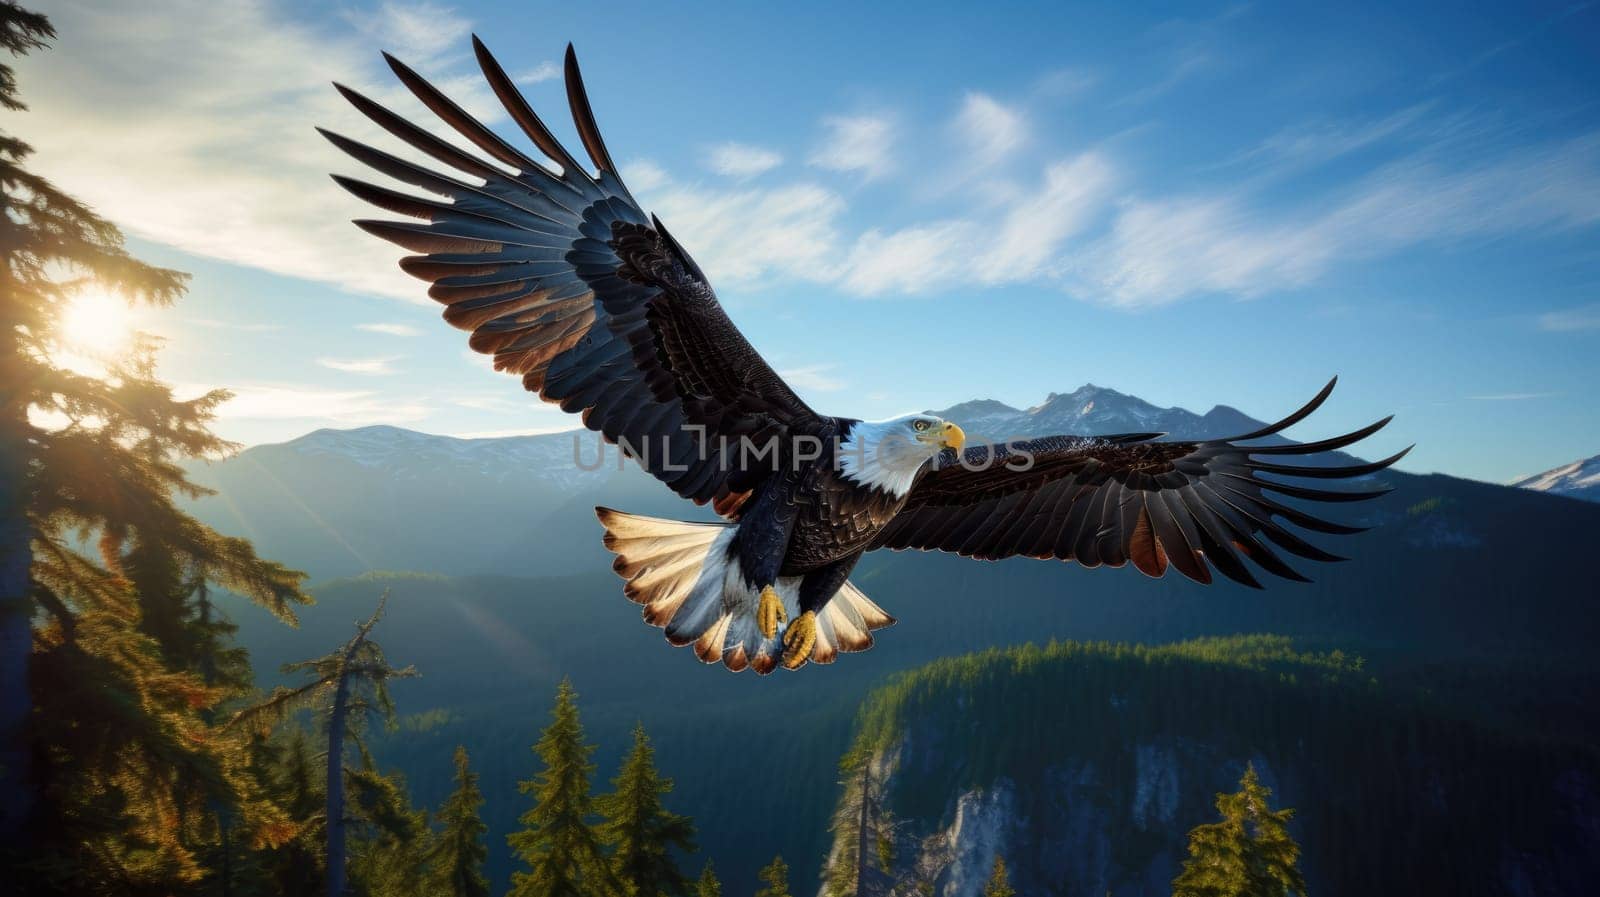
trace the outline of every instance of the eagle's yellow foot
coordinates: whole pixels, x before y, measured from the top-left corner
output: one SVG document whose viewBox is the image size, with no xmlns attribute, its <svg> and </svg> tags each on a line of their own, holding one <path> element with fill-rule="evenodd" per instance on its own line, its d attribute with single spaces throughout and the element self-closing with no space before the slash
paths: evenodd
<svg viewBox="0 0 1600 897">
<path fill-rule="evenodd" d="M 779 625 L 788 619 L 781 600 L 772 586 L 768 585 L 763 588 L 760 594 L 760 600 L 757 616 L 758 624 L 763 635 L 768 640 L 776 637 Z"/>
<path fill-rule="evenodd" d="M 817 628 L 815 612 L 807 610 L 790 625 L 785 632 L 784 639 L 785 648 L 782 659 L 784 667 L 791 670 L 797 669 L 809 659 L 817 639 Z"/>
</svg>

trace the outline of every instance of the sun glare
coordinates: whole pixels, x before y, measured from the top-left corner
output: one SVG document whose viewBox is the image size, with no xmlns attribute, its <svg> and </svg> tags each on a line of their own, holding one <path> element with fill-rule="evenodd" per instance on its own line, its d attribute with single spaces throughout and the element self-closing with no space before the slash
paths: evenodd
<svg viewBox="0 0 1600 897">
<path fill-rule="evenodd" d="M 136 328 L 135 315 L 125 300 L 112 294 L 103 292 L 85 292 L 75 297 L 64 311 L 60 320 L 58 332 L 62 343 L 61 349 L 71 353 L 106 359 L 119 355 L 132 346 Z"/>
</svg>

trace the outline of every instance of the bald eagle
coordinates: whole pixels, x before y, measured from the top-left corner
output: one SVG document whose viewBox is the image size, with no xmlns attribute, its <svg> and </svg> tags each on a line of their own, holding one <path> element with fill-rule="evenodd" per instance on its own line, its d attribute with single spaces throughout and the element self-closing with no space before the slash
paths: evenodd
<svg viewBox="0 0 1600 897">
<path fill-rule="evenodd" d="M 713 504 L 720 523 L 678 522 L 596 508 L 626 593 L 674 646 L 691 645 L 701 661 L 764 674 L 866 649 L 892 618 L 847 580 L 863 553 L 878 549 L 941 550 L 983 560 L 1020 556 L 1135 569 L 1158 578 L 1170 568 L 1201 584 L 1216 573 L 1259 588 L 1253 569 L 1304 582 L 1276 551 L 1320 562 L 1338 559 L 1296 536 L 1287 525 L 1323 533 L 1355 533 L 1282 501 L 1345 502 L 1373 497 L 1382 491 L 1324 491 L 1284 479 L 1360 477 L 1386 468 L 1403 455 L 1347 466 L 1299 466 L 1280 460 L 1348 447 L 1388 422 L 1315 443 L 1246 446 L 1304 419 L 1327 398 L 1332 382 L 1305 407 L 1270 426 L 1225 440 L 1160 441 L 1162 434 L 1068 435 L 969 445 L 959 424 L 922 413 L 876 422 L 821 414 L 804 402 L 749 344 L 720 305 L 705 274 L 657 219 L 646 214 L 625 186 L 600 136 L 571 46 L 563 69 L 570 110 L 591 169 L 559 143 L 476 36 L 475 54 L 489 85 L 543 160 L 532 157 L 469 115 L 409 67 L 385 53 L 395 74 L 417 99 L 478 152 L 441 138 L 346 86 L 334 85 L 358 110 L 387 132 L 456 173 L 448 175 L 323 129 L 333 145 L 381 174 L 440 198 L 419 196 L 335 175 L 353 195 L 412 221 L 357 220 L 356 225 L 409 251 L 400 268 L 427 283 L 447 322 L 471 333 L 468 344 L 544 399 L 574 413 L 685 500 Z"/>
</svg>

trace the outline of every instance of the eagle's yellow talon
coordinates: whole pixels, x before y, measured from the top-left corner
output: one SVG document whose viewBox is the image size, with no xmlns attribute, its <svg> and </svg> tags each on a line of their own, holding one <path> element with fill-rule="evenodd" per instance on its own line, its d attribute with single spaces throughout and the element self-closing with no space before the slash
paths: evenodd
<svg viewBox="0 0 1600 897">
<path fill-rule="evenodd" d="M 785 648 L 782 660 L 784 667 L 791 670 L 798 668 L 808 660 L 816 643 L 816 614 L 808 609 L 787 628 L 784 637 Z"/>
<path fill-rule="evenodd" d="M 760 602 L 758 610 L 758 624 L 764 637 L 769 639 L 776 638 L 779 625 L 788 619 L 781 600 L 772 586 L 768 585 L 763 588 L 760 595 Z"/>
</svg>

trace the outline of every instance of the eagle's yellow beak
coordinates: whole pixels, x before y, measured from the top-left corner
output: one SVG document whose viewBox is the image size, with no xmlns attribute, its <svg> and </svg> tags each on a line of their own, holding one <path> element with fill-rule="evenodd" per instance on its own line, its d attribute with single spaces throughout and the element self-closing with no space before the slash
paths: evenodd
<svg viewBox="0 0 1600 897">
<path fill-rule="evenodd" d="M 940 437 L 940 442 L 943 446 L 959 452 L 963 449 L 965 441 L 965 433 L 960 427 L 953 423 L 945 422 Z"/>
</svg>

